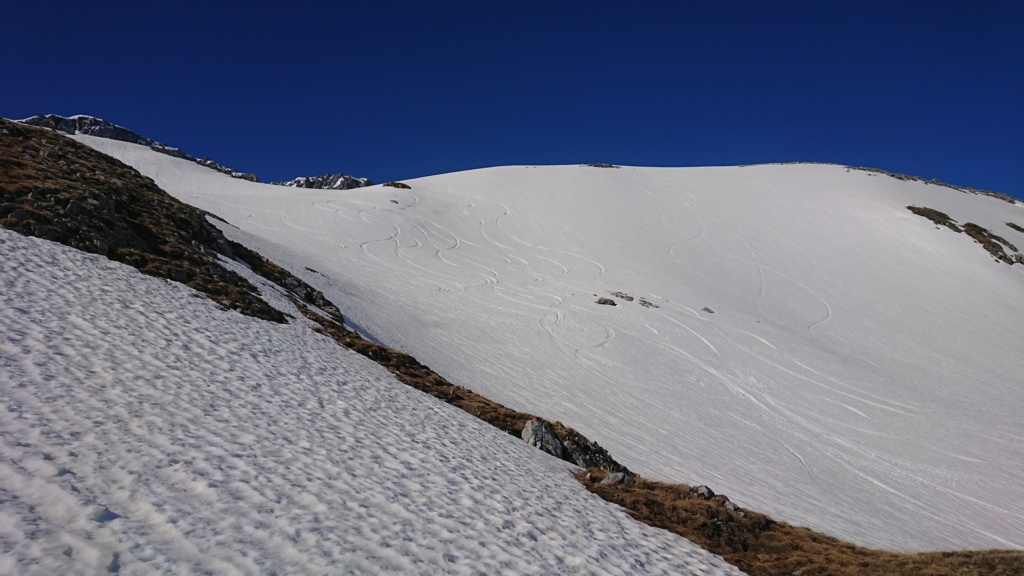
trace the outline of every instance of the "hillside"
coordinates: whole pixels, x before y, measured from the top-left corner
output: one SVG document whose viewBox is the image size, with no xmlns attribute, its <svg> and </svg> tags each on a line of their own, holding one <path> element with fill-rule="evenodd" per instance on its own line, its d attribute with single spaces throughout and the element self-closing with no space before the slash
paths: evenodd
<svg viewBox="0 0 1024 576">
<path fill-rule="evenodd" d="M 0 333 L 0 574 L 51 574 L 488 573 L 738 574 L 719 558 L 674 535 L 635 522 L 620 508 L 600 501 L 571 476 L 575 468 L 410 387 L 367 355 L 397 357 L 404 372 L 422 374 L 425 368 L 395 352 L 347 335 L 361 354 L 346 350 L 325 335 L 325 326 L 344 333 L 341 316 L 324 296 L 239 244 L 228 241 L 197 210 L 176 201 L 131 168 L 60 135 L 0 120 Z"/>
<path fill-rule="evenodd" d="M 1024 548 L 1024 465 L 1020 343 L 1024 338 L 1024 266 L 1001 261 L 977 240 L 909 211 L 908 206 L 926 207 L 985 230 L 1010 259 L 1024 243 L 1024 212 L 1019 204 L 875 172 L 825 165 L 784 165 L 691 169 L 609 168 L 575 166 L 495 168 L 405 181 L 409 188 L 381 186 L 342 191 L 284 189 L 235 180 L 136 145 L 78 135 L 77 139 L 132 165 L 174 196 L 226 220 L 225 235 L 257 249 L 324 293 L 362 333 L 410 353 L 448 379 L 511 407 L 574 425 L 632 469 L 654 479 L 710 485 L 742 505 L 864 545 L 899 550 Z"/>
</svg>

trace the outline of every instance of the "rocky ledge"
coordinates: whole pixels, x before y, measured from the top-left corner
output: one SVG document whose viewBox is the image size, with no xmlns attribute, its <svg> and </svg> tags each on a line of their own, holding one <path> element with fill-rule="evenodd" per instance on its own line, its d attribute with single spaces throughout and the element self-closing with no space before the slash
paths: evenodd
<svg viewBox="0 0 1024 576">
<path fill-rule="evenodd" d="M 209 158 L 198 158 L 185 153 L 177 148 L 171 147 L 146 137 L 140 135 L 128 129 L 99 118 L 85 115 L 76 115 L 67 117 L 51 114 L 33 116 L 19 121 L 24 124 L 50 129 L 70 134 L 78 133 L 147 146 L 155 151 L 194 162 L 201 165 L 236 178 L 255 182 L 259 180 L 254 174 L 243 172 L 224 166 Z"/>
</svg>

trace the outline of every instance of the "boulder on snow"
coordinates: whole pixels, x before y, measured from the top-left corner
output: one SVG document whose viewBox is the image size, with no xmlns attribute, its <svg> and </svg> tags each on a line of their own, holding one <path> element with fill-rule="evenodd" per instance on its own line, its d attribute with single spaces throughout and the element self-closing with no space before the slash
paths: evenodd
<svg viewBox="0 0 1024 576">
<path fill-rule="evenodd" d="M 521 435 L 522 439 L 530 445 L 538 448 L 558 458 L 562 458 L 564 448 L 561 442 L 555 434 L 550 424 L 538 418 L 532 418 L 524 427 Z"/>
<path fill-rule="evenodd" d="M 616 306 L 617 305 L 615 301 L 611 299 L 602 297 L 596 301 L 597 304 L 604 305 Z"/>
</svg>

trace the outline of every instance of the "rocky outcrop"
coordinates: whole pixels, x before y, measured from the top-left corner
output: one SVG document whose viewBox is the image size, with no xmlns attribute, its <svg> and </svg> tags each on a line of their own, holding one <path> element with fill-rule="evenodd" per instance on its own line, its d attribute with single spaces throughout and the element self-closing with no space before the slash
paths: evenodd
<svg viewBox="0 0 1024 576">
<path fill-rule="evenodd" d="M 301 177 L 285 182 L 277 182 L 271 183 L 277 185 L 291 187 L 313 189 L 327 189 L 344 190 L 365 187 L 375 184 L 368 178 L 358 178 L 339 173 L 337 174 L 328 174 L 319 176 L 305 177 Z"/>
<path fill-rule="evenodd" d="M 95 117 L 84 115 L 77 115 L 66 117 L 53 114 L 44 114 L 20 120 L 21 123 L 55 130 L 70 134 L 80 133 L 110 139 L 148 146 L 160 145 L 159 143 L 125 128 Z"/>
<path fill-rule="evenodd" d="M 203 166 L 240 179 L 257 182 L 258 178 L 254 174 L 238 171 L 220 164 L 209 158 L 198 158 L 187 154 L 177 148 L 171 147 L 140 135 L 132 131 L 102 119 L 84 115 L 78 115 L 67 117 L 51 114 L 32 116 L 19 121 L 20 123 L 54 130 L 73 135 L 77 133 L 148 146 L 155 151 L 194 162 Z"/>
<path fill-rule="evenodd" d="M 1017 264 L 1024 264 L 1024 254 L 1020 253 L 1016 246 L 1004 238 L 981 226 L 970 222 L 960 225 L 948 215 L 935 209 L 911 205 L 906 208 L 913 213 L 928 219 L 937 225 L 942 225 L 958 233 L 964 233 L 972 238 L 997 260 L 1010 265 Z M 1011 228 L 1018 229 L 1013 223 L 1007 223 Z"/>
<path fill-rule="evenodd" d="M 630 474 L 622 472 L 615 472 L 607 475 L 604 479 L 600 481 L 600 484 L 608 485 L 623 484 L 633 484 L 635 480 L 634 476 Z"/>
<path fill-rule="evenodd" d="M 564 426 L 560 422 L 556 422 L 553 426 L 554 431 L 564 446 L 563 459 L 576 464 L 584 468 L 595 468 L 610 472 L 618 472 L 631 473 L 626 467 L 620 464 L 601 446 L 596 442 L 590 440 L 572 428 Z"/>
<path fill-rule="evenodd" d="M 411 186 L 403 182 L 392 181 L 383 184 L 382 186 L 395 188 L 402 189 L 411 189 Z"/>
<path fill-rule="evenodd" d="M 715 497 L 714 491 L 709 487 L 705 485 L 700 485 L 690 489 L 691 493 L 704 500 L 709 500 Z"/>
<path fill-rule="evenodd" d="M 132 266 L 146 274 L 185 284 L 227 308 L 249 315 L 277 322 L 286 322 L 285 315 L 264 301 L 256 288 L 243 277 L 221 265 L 217 257 L 235 258 L 231 244 L 200 210 L 176 200 L 132 168 L 79 142 L 45 129 L 0 119 L 0 225 L 24 234 L 57 242 Z"/>
<path fill-rule="evenodd" d="M 522 438 L 526 443 L 558 458 L 562 458 L 564 449 L 563 445 L 556 435 L 550 424 L 538 418 L 533 418 L 525 424 L 522 433 Z"/>
</svg>

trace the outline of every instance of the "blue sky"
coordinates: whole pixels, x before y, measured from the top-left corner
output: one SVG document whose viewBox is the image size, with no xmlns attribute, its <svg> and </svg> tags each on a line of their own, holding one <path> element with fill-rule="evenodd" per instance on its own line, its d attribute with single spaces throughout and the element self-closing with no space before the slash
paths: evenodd
<svg viewBox="0 0 1024 576">
<path fill-rule="evenodd" d="M 0 116 L 19 118 L 38 113 L 87 114 L 102 117 L 164 142 L 272 180 L 337 171 L 384 181 L 496 165 L 602 162 L 658 166 L 724 165 L 784 161 L 825 161 L 875 167 L 1024 196 L 1024 2 L 873 1 L 653 2 L 488 1 L 442 2 L 64 2 L 13 0 L 0 9 Z"/>
</svg>

